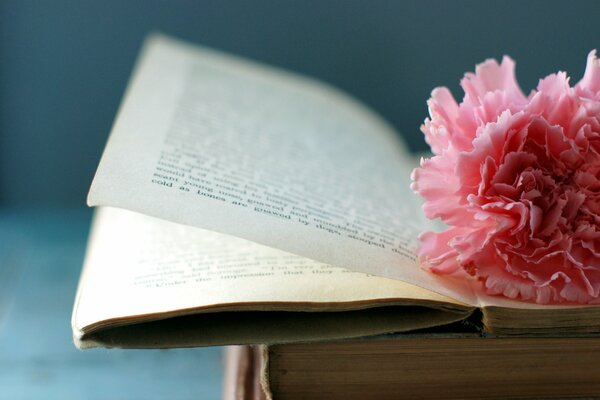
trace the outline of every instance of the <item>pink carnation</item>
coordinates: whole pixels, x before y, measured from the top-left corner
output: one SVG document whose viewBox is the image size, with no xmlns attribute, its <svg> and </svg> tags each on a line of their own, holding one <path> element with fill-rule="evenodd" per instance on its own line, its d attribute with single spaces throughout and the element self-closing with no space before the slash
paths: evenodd
<svg viewBox="0 0 600 400">
<path fill-rule="evenodd" d="M 420 259 L 425 267 L 438 274 L 467 273 L 482 281 L 486 293 L 542 303 L 574 302 L 579 303 L 600 303 L 600 63 L 594 50 L 589 54 L 583 79 L 572 88 L 565 72 L 559 72 L 540 80 L 537 88 L 527 97 L 517 84 L 514 73 L 515 62 L 505 55 L 501 64 L 492 59 L 477 66 L 475 73 L 467 73 L 460 83 L 466 95 L 459 105 L 446 87 L 436 88 L 428 102 L 430 118 L 425 120 L 422 130 L 435 156 L 421 161 L 421 166 L 413 171 L 413 189 L 425 199 L 423 209 L 428 219 L 440 218 L 448 227 L 440 233 L 424 232 L 421 236 Z"/>
</svg>

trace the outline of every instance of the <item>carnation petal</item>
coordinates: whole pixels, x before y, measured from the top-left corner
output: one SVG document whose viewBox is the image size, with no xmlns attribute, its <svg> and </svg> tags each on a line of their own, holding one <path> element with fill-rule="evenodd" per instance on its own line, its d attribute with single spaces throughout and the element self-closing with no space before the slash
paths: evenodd
<svg viewBox="0 0 600 400">
<path fill-rule="evenodd" d="M 479 130 L 478 135 L 473 142 L 473 151 L 460 153 L 457 157 L 457 165 L 456 169 L 460 176 L 461 185 L 467 190 L 478 187 L 481 180 L 480 172 L 480 167 L 488 157 L 492 157 L 499 165 L 502 158 L 507 136 L 511 130 L 518 130 L 523 122 L 525 122 L 525 115 L 521 113 L 512 114 L 507 110 L 500 115 L 496 122 L 487 124 Z"/>
<path fill-rule="evenodd" d="M 449 155 L 444 154 L 432 157 L 431 159 L 423 159 L 421 162 L 421 167 L 413 170 L 412 175 L 413 182 L 411 186 L 412 190 L 419 194 L 426 200 L 423 207 L 426 217 L 431 219 L 440 218 L 447 224 L 460 224 L 460 221 L 469 221 L 469 210 L 464 207 L 457 193 L 460 184 L 454 171 L 453 166 L 455 162 Z M 440 185 L 440 177 L 444 176 L 443 183 Z"/>
<path fill-rule="evenodd" d="M 579 107 L 579 102 L 575 93 L 569 85 L 569 79 L 565 72 L 558 72 L 560 73 L 550 75 L 540 81 L 538 85 L 538 90 L 543 96 L 545 103 L 542 115 L 547 122 L 551 125 L 559 125 L 564 128 L 568 134 L 571 123 L 571 119 Z"/>
<path fill-rule="evenodd" d="M 561 71 L 556 74 L 552 74 L 539 81 L 537 89 L 541 93 L 551 99 L 557 99 L 564 95 L 568 95 L 571 90 L 569 83 L 569 78 L 565 72 Z"/>
<path fill-rule="evenodd" d="M 539 234 L 545 236 L 549 235 L 556 230 L 559 219 L 561 216 L 564 208 L 567 203 L 567 198 L 559 198 L 551 208 L 544 213 L 544 217 L 543 221 L 541 225 Z"/>
<path fill-rule="evenodd" d="M 580 82 L 579 81 L 575 88 L 579 89 L 580 95 L 588 95 L 597 96 L 600 91 L 600 61 L 596 56 L 596 50 L 592 50 L 588 55 L 587 60 L 586 69 L 583 77 Z"/>
<path fill-rule="evenodd" d="M 503 162 L 498 169 L 498 170 L 492 180 L 493 183 L 503 183 L 511 185 L 515 184 L 519 176 L 519 172 L 528 167 L 533 165 L 537 158 L 532 154 L 521 151 L 514 151 L 516 152 L 511 152 L 505 155 Z"/>
<path fill-rule="evenodd" d="M 458 253 L 448 245 L 456 230 L 452 228 L 440 233 L 428 231 L 422 233 L 419 237 L 421 244 L 418 255 L 423 265 L 435 273 L 445 274 L 449 274 L 459 271 L 459 266 L 456 260 Z"/>
<path fill-rule="evenodd" d="M 526 97 L 523 93 L 518 84 L 515 77 L 515 63 L 509 56 L 504 56 L 500 65 L 495 59 L 487 59 L 484 63 L 477 65 L 475 73 L 467 73 L 461 81 L 461 85 L 467 96 L 473 100 L 482 99 L 487 92 L 501 91 L 506 92 L 507 98 L 514 103 L 526 103 Z"/>
<path fill-rule="evenodd" d="M 460 152 L 471 148 L 471 142 L 474 136 L 476 124 L 472 120 L 464 121 L 464 115 L 456 101 L 450 92 L 447 87 L 438 87 L 432 91 L 431 96 L 427 103 L 429 108 L 430 119 L 426 119 L 421 129 L 425 135 L 425 139 L 431 147 L 434 154 L 440 154 L 451 145 Z"/>
<path fill-rule="evenodd" d="M 428 103 L 434 114 L 440 115 L 447 123 L 452 125 L 458 116 L 459 107 L 456 101 L 447 87 L 438 87 L 432 91 L 431 98 Z"/>
</svg>

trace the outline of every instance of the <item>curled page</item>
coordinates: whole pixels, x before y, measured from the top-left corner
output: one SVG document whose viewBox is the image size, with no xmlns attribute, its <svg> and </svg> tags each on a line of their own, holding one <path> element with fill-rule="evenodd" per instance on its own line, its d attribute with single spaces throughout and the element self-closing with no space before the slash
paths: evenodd
<svg viewBox="0 0 600 400">
<path fill-rule="evenodd" d="M 89 204 L 120 207 L 179 223 L 200 227 L 239 237 L 325 263 L 411 283 L 474 305 L 474 296 L 467 285 L 439 280 L 419 268 L 415 255 L 416 238 L 424 223 L 416 199 L 409 190 L 410 159 L 393 130 L 371 111 L 337 90 L 303 77 L 182 43 L 160 36 L 152 36 L 146 44 L 112 132 L 89 194 Z"/>
</svg>

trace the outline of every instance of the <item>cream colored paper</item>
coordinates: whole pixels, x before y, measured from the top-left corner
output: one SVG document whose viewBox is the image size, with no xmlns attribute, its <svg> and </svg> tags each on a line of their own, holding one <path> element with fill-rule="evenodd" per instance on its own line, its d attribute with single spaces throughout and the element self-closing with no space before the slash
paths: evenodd
<svg viewBox="0 0 600 400">
<path fill-rule="evenodd" d="M 432 307 L 463 310 L 468 308 L 448 298 L 406 283 L 336 268 L 248 241 L 196 228 L 173 223 L 121 209 L 102 208 L 97 210 L 73 316 L 74 331 L 81 336 L 85 330 L 101 322 L 139 316 L 195 310 L 247 310 L 314 310 L 318 311 L 356 309 L 385 304 L 428 305 Z"/>
<path fill-rule="evenodd" d="M 411 283 L 472 304 L 477 301 L 467 285 L 442 281 L 420 269 L 415 259 L 416 237 L 425 225 L 416 200 L 409 188 L 409 157 L 391 129 L 368 109 L 335 90 L 312 80 L 174 41 L 161 36 L 155 36 L 148 40 L 120 111 L 89 194 L 89 205 L 121 207 L 175 222 L 229 234 L 325 263 Z"/>
</svg>

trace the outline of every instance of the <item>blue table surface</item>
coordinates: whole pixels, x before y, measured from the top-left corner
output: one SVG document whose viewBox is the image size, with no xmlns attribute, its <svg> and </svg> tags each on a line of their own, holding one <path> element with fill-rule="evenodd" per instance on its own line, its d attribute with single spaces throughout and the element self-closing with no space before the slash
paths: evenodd
<svg viewBox="0 0 600 400">
<path fill-rule="evenodd" d="M 137 350 L 97 349 L 81 351 L 73 347 L 70 319 L 77 283 L 81 269 L 92 212 L 84 208 L 59 210 L 0 210 L 0 399 L 218 399 L 221 395 L 222 369 L 222 348 L 205 348 L 161 350 Z"/>
</svg>

